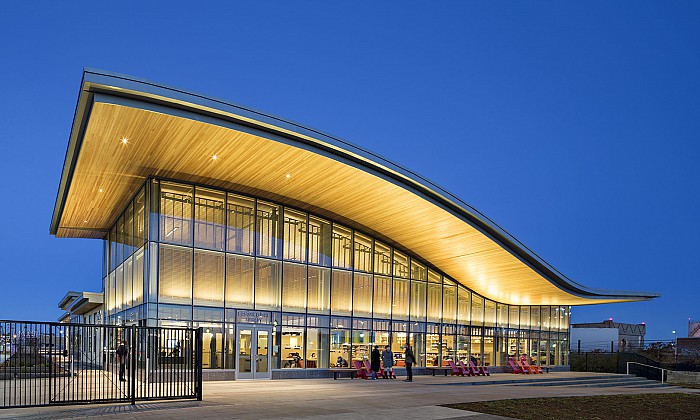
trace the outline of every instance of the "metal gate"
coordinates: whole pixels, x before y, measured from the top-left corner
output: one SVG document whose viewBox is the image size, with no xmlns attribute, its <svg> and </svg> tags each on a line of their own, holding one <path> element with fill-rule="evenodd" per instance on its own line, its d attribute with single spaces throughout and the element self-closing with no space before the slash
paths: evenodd
<svg viewBox="0 0 700 420">
<path fill-rule="evenodd" d="M 0 321 L 0 408 L 114 402 L 129 402 L 170 399 L 202 399 L 202 329 L 78 324 L 17 321 Z"/>
</svg>

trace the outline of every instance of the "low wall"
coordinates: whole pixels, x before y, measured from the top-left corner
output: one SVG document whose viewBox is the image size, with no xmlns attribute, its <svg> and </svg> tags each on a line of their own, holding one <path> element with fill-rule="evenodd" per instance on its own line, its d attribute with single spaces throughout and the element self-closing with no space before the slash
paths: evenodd
<svg viewBox="0 0 700 420">
<path fill-rule="evenodd" d="M 671 383 L 690 384 L 700 384 L 700 372 L 671 371 L 667 371 L 667 382 Z"/>
</svg>

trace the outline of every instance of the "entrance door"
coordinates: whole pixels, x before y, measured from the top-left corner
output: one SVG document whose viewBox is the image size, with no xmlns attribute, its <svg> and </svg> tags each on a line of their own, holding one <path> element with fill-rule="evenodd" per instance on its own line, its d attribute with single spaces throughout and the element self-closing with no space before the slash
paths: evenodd
<svg viewBox="0 0 700 420">
<path fill-rule="evenodd" d="M 237 379 L 270 379 L 271 358 L 269 352 L 269 346 L 271 339 L 271 327 L 266 326 L 246 325 L 239 325 L 237 329 L 236 353 L 238 358 L 237 375 Z"/>
</svg>

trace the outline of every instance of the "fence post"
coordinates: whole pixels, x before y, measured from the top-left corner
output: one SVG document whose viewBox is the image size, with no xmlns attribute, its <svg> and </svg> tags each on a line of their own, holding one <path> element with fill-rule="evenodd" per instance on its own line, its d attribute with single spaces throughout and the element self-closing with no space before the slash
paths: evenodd
<svg viewBox="0 0 700 420">
<path fill-rule="evenodd" d="M 130 376 L 129 391 L 131 394 L 131 405 L 136 405 L 136 367 L 137 353 L 136 326 L 132 325 L 130 329 L 131 341 L 130 346 L 131 350 L 130 353 Z"/>
<path fill-rule="evenodd" d="M 197 384 L 196 388 L 197 398 L 198 401 L 202 401 L 203 393 L 202 387 L 203 385 L 203 371 L 202 373 L 203 363 L 202 359 L 203 353 L 203 327 L 199 327 L 196 331 L 196 351 L 195 360 L 196 364 L 195 368 L 197 373 Z"/>
<path fill-rule="evenodd" d="M 578 350 L 579 355 L 581 352 L 581 341 L 579 338 L 577 346 Z"/>
<path fill-rule="evenodd" d="M 611 341 L 611 353 L 615 352 L 614 351 L 614 341 Z"/>
</svg>

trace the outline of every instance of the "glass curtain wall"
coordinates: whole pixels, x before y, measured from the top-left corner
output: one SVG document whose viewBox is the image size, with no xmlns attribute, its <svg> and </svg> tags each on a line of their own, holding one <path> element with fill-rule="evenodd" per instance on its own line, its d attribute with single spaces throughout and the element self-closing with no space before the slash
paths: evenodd
<svg viewBox="0 0 700 420">
<path fill-rule="evenodd" d="M 509 357 L 529 356 L 534 364 L 568 364 L 569 306 L 507 306 L 484 298 L 404 252 L 364 233 L 306 212 L 236 193 L 170 181 L 148 180 L 132 199 L 106 235 L 103 260 L 103 284 L 105 296 L 105 322 L 115 324 L 137 322 L 147 325 L 196 326 L 207 329 L 206 364 L 207 368 L 235 368 L 236 325 L 263 324 L 273 329 L 273 369 L 309 369 L 351 365 L 355 361 L 365 361 L 372 345 L 389 345 L 401 367 L 404 343 L 412 343 L 419 366 L 438 365 L 474 357 L 478 363 L 504 365 Z"/>
</svg>

